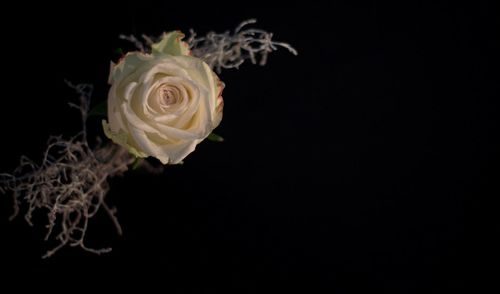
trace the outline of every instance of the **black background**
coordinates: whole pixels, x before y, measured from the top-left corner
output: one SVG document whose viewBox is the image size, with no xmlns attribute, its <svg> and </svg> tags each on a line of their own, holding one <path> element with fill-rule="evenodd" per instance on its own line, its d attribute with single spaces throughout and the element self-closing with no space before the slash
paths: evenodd
<svg viewBox="0 0 500 294">
<path fill-rule="evenodd" d="M 0 275 L 1 284 L 57 291 L 83 288 L 124 290 L 138 287 L 140 293 L 150 293 L 157 288 L 163 293 L 203 293 L 229 290 L 233 293 L 285 292 L 293 288 L 305 293 L 447 293 L 463 289 L 465 276 L 464 212 L 465 198 L 498 197 L 498 158 L 498 79 L 489 73 L 497 57 L 498 25 L 492 5 L 477 2 L 471 7 L 435 1 L 431 4 L 356 4 L 349 1 L 333 1 L 329 4 L 297 3 L 275 4 L 257 1 L 204 3 L 167 1 L 109 2 L 97 4 L 83 2 L 63 4 L 19 4 L 2 8 L 2 99 L 1 114 L 2 148 L 1 173 L 13 170 L 22 154 L 39 160 L 49 134 L 71 135 L 79 130 L 79 114 L 65 106 L 74 96 L 62 79 L 95 84 L 94 103 L 106 99 L 109 62 L 116 57 L 115 48 L 126 46 L 118 38 L 119 33 L 156 35 L 165 30 L 194 28 L 198 33 L 231 29 L 244 19 L 258 18 L 257 26 L 275 33 L 275 39 L 291 43 L 300 53 L 296 58 L 283 49 L 272 54 L 266 67 L 245 64 L 240 70 L 226 70 L 219 76 L 226 84 L 224 118 L 217 132 L 227 139 L 224 143 L 203 142 L 182 166 L 169 166 L 161 176 L 132 172 L 111 181 L 110 203 L 116 204 L 125 235 L 118 238 L 106 216 L 98 217 L 89 230 L 88 246 L 113 246 L 113 253 L 97 256 L 69 247 L 47 260 L 39 258 L 50 247 L 44 241 L 43 214 L 33 229 L 20 217 L 9 223 L 10 197 L 0 198 L 0 266 L 7 272 Z M 497 221 L 495 217 L 485 217 L 483 221 Z"/>
</svg>

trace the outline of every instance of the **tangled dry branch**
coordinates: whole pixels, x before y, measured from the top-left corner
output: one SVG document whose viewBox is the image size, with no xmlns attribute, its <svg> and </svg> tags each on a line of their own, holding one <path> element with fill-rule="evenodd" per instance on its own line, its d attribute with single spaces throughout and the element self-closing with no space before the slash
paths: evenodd
<svg viewBox="0 0 500 294">
<path fill-rule="evenodd" d="M 250 60 L 254 64 L 264 65 L 266 64 L 269 53 L 276 50 L 280 47 L 285 48 L 293 54 L 297 56 L 297 51 L 289 44 L 282 42 L 273 41 L 273 34 L 260 29 L 250 28 L 246 27 L 257 22 L 254 18 L 241 23 L 234 31 L 227 31 L 223 33 L 208 32 L 204 37 L 198 37 L 194 31 L 190 29 L 190 36 L 187 40 L 193 55 L 205 61 L 211 68 L 219 73 L 224 69 L 235 68 L 239 68 L 246 60 Z M 120 35 L 120 38 L 132 42 L 138 50 L 145 52 L 149 51 L 152 44 L 157 40 L 153 37 L 142 35 L 143 42 L 132 35 Z"/>
<path fill-rule="evenodd" d="M 41 208 L 47 211 L 48 229 L 45 239 L 49 240 L 52 235 L 58 244 L 43 256 L 49 257 L 66 245 L 79 246 L 88 251 L 99 254 L 109 252 L 111 248 L 95 249 L 87 247 L 84 242 L 89 222 L 99 211 L 104 210 L 109 215 L 120 235 L 121 228 L 115 215 L 115 210 L 104 201 L 109 188 L 108 179 L 122 173 L 127 170 L 133 159 L 124 149 L 114 144 L 98 144 L 93 148 L 89 147 L 85 125 L 87 117 L 92 89 L 90 85 L 70 85 L 80 94 L 80 104 L 69 104 L 80 110 L 83 124 L 83 130 L 75 136 L 69 139 L 65 139 L 60 136 L 54 136 L 49 139 L 41 164 L 35 162 L 23 156 L 18 167 L 10 174 L 0 174 L 0 192 L 12 192 L 14 204 L 14 213 L 11 218 L 15 217 L 24 203 L 28 206 L 25 215 L 26 221 L 32 226 L 31 220 L 34 212 Z"/>
</svg>

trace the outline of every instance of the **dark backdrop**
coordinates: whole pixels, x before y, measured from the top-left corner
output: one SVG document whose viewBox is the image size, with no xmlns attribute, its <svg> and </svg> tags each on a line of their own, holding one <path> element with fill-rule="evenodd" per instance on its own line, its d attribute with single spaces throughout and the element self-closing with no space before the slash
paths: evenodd
<svg viewBox="0 0 500 294">
<path fill-rule="evenodd" d="M 206 3 L 167 1 L 146 1 L 91 4 L 84 1 L 65 4 L 16 4 L 2 11 L 13 19 L 2 18 L 2 100 L 1 113 L 2 149 L 1 172 L 11 171 L 23 154 L 39 161 L 49 134 L 71 135 L 78 130 L 78 114 L 65 105 L 73 96 L 62 79 L 95 84 L 94 102 L 106 99 L 109 62 L 124 43 L 117 38 L 120 33 L 158 34 L 165 30 L 194 28 L 197 32 L 224 31 L 251 17 L 259 20 L 257 26 L 275 33 L 275 39 L 290 42 L 300 53 L 296 58 L 283 49 L 271 55 L 267 67 L 245 65 L 239 70 L 226 70 L 219 76 L 226 82 L 224 120 L 216 132 L 227 139 L 224 143 L 203 142 L 182 166 L 169 166 L 161 176 L 132 172 L 113 180 L 109 200 L 116 206 L 125 234 L 118 238 L 106 216 L 98 217 L 90 229 L 89 246 L 113 246 L 113 253 L 98 257 L 74 248 L 66 248 L 48 260 L 39 259 L 49 245 L 41 241 L 45 233 L 42 214 L 38 225 L 31 229 L 20 216 L 12 222 L 6 220 L 11 211 L 9 197 L 0 198 L 0 260 L 2 285 L 58 290 L 109 288 L 118 291 L 139 287 L 138 293 L 150 293 L 158 286 L 162 293 L 203 293 L 227 290 L 236 293 L 284 292 L 293 287 L 304 293 L 439 293 L 459 291 L 464 285 L 464 198 L 498 195 L 498 137 L 497 80 L 487 73 L 494 57 L 494 43 L 498 38 L 498 22 L 491 17 L 491 5 L 458 6 L 435 2 L 431 4 L 355 4 L 349 1 L 333 1 L 329 4 L 293 3 L 272 6 L 271 2 Z"/>
</svg>

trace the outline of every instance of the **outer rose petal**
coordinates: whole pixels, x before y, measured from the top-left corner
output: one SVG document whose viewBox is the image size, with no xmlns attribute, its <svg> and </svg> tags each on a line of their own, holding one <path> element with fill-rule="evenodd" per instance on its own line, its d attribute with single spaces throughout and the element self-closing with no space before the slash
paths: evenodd
<svg viewBox="0 0 500 294">
<path fill-rule="evenodd" d="M 130 75 L 146 62 L 152 60 L 154 56 L 144 54 L 139 52 L 132 52 L 126 54 L 116 65 L 111 63 L 110 75 L 108 80 L 110 84 L 117 82 Z"/>
<path fill-rule="evenodd" d="M 182 32 L 178 31 L 172 31 L 174 32 L 164 33 L 161 41 L 152 45 L 152 53 L 156 55 L 157 54 L 166 54 L 175 56 L 184 55 L 190 55 L 189 45 L 185 42 L 181 41 L 185 36 Z"/>
<path fill-rule="evenodd" d="M 115 143 L 124 147 L 132 154 L 137 157 L 145 157 L 148 155 L 144 153 L 129 145 L 128 141 L 128 137 L 126 133 L 122 131 L 118 133 L 113 132 L 110 127 L 108 123 L 104 120 L 102 122 L 105 135 L 109 138 Z"/>
</svg>

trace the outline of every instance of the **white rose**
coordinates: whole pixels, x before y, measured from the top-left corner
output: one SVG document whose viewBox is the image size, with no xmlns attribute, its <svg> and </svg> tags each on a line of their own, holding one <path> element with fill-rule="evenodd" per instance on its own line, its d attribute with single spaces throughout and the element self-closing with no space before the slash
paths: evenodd
<svg viewBox="0 0 500 294">
<path fill-rule="evenodd" d="M 116 64 L 112 64 L 109 81 L 111 85 L 108 97 L 108 123 L 104 121 L 103 124 L 106 135 L 116 143 L 125 147 L 133 154 L 139 157 L 153 156 L 165 164 L 175 164 L 180 162 L 195 149 L 196 145 L 206 138 L 222 119 L 223 100 L 221 95 L 223 84 L 205 62 L 198 58 L 190 56 L 188 45 L 180 40 L 185 36 L 177 31 L 164 34 L 161 41 L 153 45 L 151 54 L 136 52 L 129 53 Z"/>
</svg>

